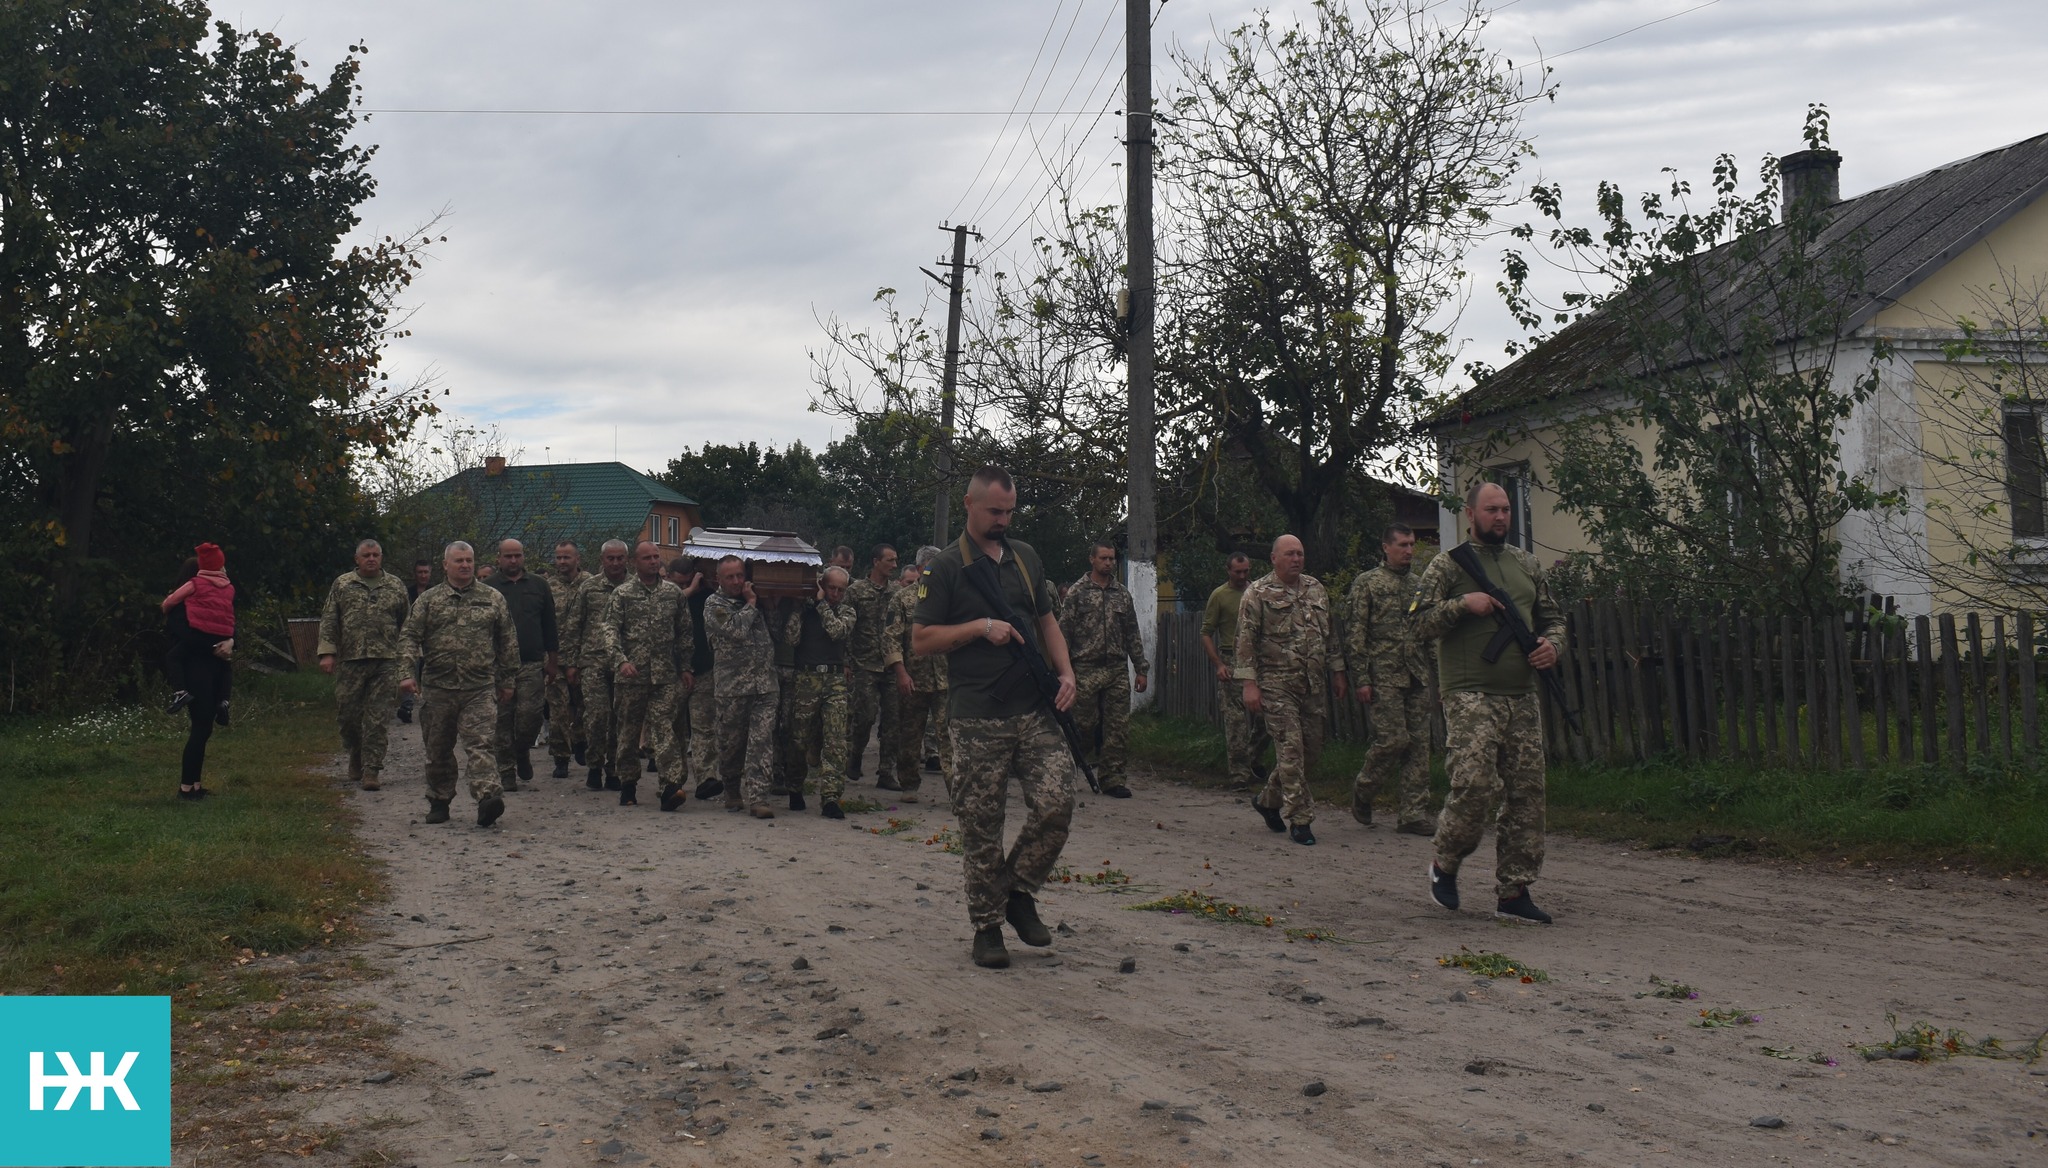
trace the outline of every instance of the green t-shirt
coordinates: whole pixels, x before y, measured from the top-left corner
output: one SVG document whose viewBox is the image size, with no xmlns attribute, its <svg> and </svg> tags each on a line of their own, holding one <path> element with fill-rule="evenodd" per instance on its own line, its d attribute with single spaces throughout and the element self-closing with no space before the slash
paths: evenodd
<svg viewBox="0 0 2048 1168">
<path fill-rule="evenodd" d="M 1199 632 L 1212 638 L 1220 655 L 1227 664 L 1233 660 L 1241 605 L 1246 590 L 1235 588 L 1227 581 L 1211 592 L 1205 607 Z"/>
<path fill-rule="evenodd" d="M 1040 696 L 1025 666 L 1015 658 L 1009 645 L 995 646 L 979 636 L 947 654 L 949 685 L 949 715 L 955 718 L 1005 718 L 1027 714 L 1039 705 Z M 963 575 L 969 553 L 976 561 L 987 557 L 963 535 L 931 562 L 921 583 L 913 623 L 928 626 L 947 626 L 1001 616 Z M 1056 600 L 1037 553 L 1027 543 L 1013 539 L 997 573 L 1006 602 L 1026 622 L 1055 611 Z M 1028 630 L 1035 640 L 1037 628 Z"/>
</svg>

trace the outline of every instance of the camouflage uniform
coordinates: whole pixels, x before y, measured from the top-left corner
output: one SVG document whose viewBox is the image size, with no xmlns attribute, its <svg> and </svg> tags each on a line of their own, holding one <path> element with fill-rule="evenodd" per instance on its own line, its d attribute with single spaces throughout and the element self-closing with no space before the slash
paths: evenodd
<svg viewBox="0 0 2048 1168">
<path fill-rule="evenodd" d="M 1512 900 L 1539 876 L 1545 849 L 1545 749 L 1536 674 L 1519 650 L 1511 645 L 1494 664 L 1483 663 L 1478 655 L 1499 624 L 1493 615 L 1475 616 L 1465 610 L 1462 597 L 1477 586 L 1446 552 L 1438 554 L 1422 574 L 1413 604 L 1412 626 L 1416 637 L 1438 641 L 1439 671 L 1447 729 L 1446 764 L 1451 790 L 1437 821 L 1434 862 L 1446 873 L 1456 874 L 1463 859 L 1476 850 L 1490 816 L 1496 827 L 1496 893 L 1499 900 Z M 1514 600 L 1531 629 L 1563 652 L 1566 626 L 1536 557 L 1518 548 L 1477 544 L 1474 549 L 1491 580 Z"/>
<path fill-rule="evenodd" d="M 1254 682 L 1259 686 L 1264 719 L 1275 743 L 1275 765 L 1256 801 L 1260 807 L 1279 810 L 1292 826 L 1312 823 L 1314 815 L 1307 775 L 1322 746 L 1328 675 L 1345 671 L 1344 651 L 1336 635 L 1326 590 L 1317 579 L 1304 573 L 1291 588 L 1272 572 L 1250 584 L 1241 603 L 1234 672 L 1239 683 Z"/>
<path fill-rule="evenodd" d="M 335 685 L 341 738 L 349 757 L 350 781 L 376 783 L 383 768 L 388 739 L 388 719 L 397 699 L 401 675 L 398 663 L 400 631 L 408 613 L 405 585 L 387 573 L 368 578 L 353 570 L 335 579 L 322 611 L 317 655 L 335 657 Z"/>
<path fill-rule="evenodd" d="M 1225 731 L 1228 774 L 1240 790 L 1264 783 L 1259 763 L 1271 742 L 1263 716 L 1251 713 L 1243 704 L 1242 685 L 1235 680 L 1233 676 L 1218 681 L 1220 717 Z M 1243 593 L 1226 582 L 1213 591 L 1205 607 L 1201 632 L 1214 640 L 1219 657 L 1227 668 L 1234 662 L 1239 610 Z"/>
<path fill-rule="evenodd" d="M 718 762 L 727 806 L 766 806 L 770 797 L 774 724 L 778 693 L 773 660 L 774 646 L 767 627 L 768 617 L 755 606 L 721 591 L 708 599 L 703 614 L 715 655 L 714 673 L 717 697 Z"/>
<path fill-rule="evenodd" d="M 694 684 L 688 695 L 684 719 L 688 726 L 687 763 L 691 781 L 699 785 L 720 775 L 716 670 L 716 647 L 708 638 L 709 623 L 705 613 L 709 597 L 717 591 L 714 587 L 691 598 L 699 638 L 705 642 L 705 650 L 693 656 Z M 740 791 L 727 787 L 726 798 L 729 804 L 739 799 Z"/>
<path fill-rule="evenodd" d="M 600 572 L 590 574 L 580 583 L 570 608 L 570 619 L 561 631 L 561 654 L 565 664 L 577 667 L 582 695 L 584 732 L 586 736 L 586 761 L 594 778 L 614 767 L 614 690 L 607 639 L 604 631 L 606 614 L 614 590 L 633 577 L 630 573 L 616 583 Z"/>
<path fill-rule="evenodd" d="M 891 586 L 863 578 L 848 585 L 844 602 L 854 608 L 858 620 L 847 652 L 854 671 L 851 685 L 849 765 L 856 774 L 860 771 L 872 729 L 878 739 L 877 784 L 886 788 L 897 786 L 890 773 L 890 763 L 896 756 L 896 735 L 900 714 L 900 701 L 893 671 L 886 668 L 885 637 Z"/>
<path fill-rule="evenodd" d="M 948 685 L 946 658 L 940 655 L 918 656 L 911 650 L 911 636 L 918 596 L 918 587 L 902 587 L 891 598 L 886 648 L 891 668 L 900 662 L 912 678 L 913 692 L 907 697 L 901 697 L 895 764 L 896 780 L 905 792 L 914 793 L 921 788 L 923 753 L 928 725 L 936 735 L 941 778 L 950 799 L 953 758 L 947 711 Z"/>
<path fill-rule="evenodd" d="M 614 700 L 613 758 L 624 783 L 635 783 L 641 775 L 641 741 L 644 730 L 651 743 L 658 776 L 663 785 L 680 786 L 684 781 L 683 759 L 673 731 L 683 696 L 682 673 L 691 639 L 691 619 L 686 598 L 678 586 L 659 578 L 651 585 L 635 576 L 613 590 L 604 625 Z M 637 675 L 627 678 L 618 671 L 630 661 Z"/>
<path fill-rule="evenodd" d="M 579 587 L 591 574 L 579 569 L 572 578 L 564 578 L 556 571 L 545 572 L 544 577 L 554 596 L 557 626 L 560 631 L 559 667 L 553 679 L 547 682 L 545 692 L 548 720 L 548 745 L 551 759 L 559 765 L 572 759 L 579 748 L 585 747 L 586 741 L 583 719 L 581 684 L 571 685 L 567 679 L 567 668 L 576 663 L 568 631 L 570 614 Z"/>
<path fill-rule="evenodd" d="M 785 633 L 786 621 L 797 611 L 792 600 L 779 600 L 768 624 L 775 644 L 774 659 L 777 683 L 777 699 L 775 738 L 775 756 L 772 770 L 771 791 L 774 795 L 801 794 L 804 788 L 805 761 L 796 743 L 797 670 L 795 664 L 795 644 Z"/>
<path fill-rule="evenodd" d="M 820 799 L 839 801 L 843 796 L 847 775 L 849 685 L 843 662 L 803 663 L 793 657 L 792 669 L 796 692 L 791 739 L 793 747 L 792 770 L 799 782 L 806 767 L 817 772 Z M 857 617 L 850 603 L 834 605 L 822 600 L 807 600 L 786 618 L 783 637 L 795 653 L 802 638 L 806 612 L 815 612 L 824 636 L 842 650 L 856 626 Z"/>
<path fill-rule="evenodd" d="M 1349 660 L 1357 674 L 1352 683 L 1374 689 L 1370 709 L 1373 740 L 1354 783 L 1354 814 L 1369 821 L 1372 803 L 1382 784 L 1391 780 L 1397 792 L 1397 825 L 1406 830 L 1430 822 L 1429 762 L 1431 715 L 1428 690 L 1429 670 L 1419 642 L 1411 634 L 1409 613 L 1422 574 L 1405 568 L 1397 572 L 1385 564 L 1356 576 L 1348 596 L 1347 644 Z"/>
<path fill-rule="evenodd" d="M 458 741 L 464 753 L 469 792 L 477 802 L 502 796 L 493 741 L 497 715 L 495 690 L 512 687 L 519 668 L 518 638 L 503 595 L 479 581 L 460 591 L 445 581 L 423 592 L 413 605 L 400 637 L 402 669 L 418 671 L 424 696 L 418 715 L 425 747 L 427 797 L 442 804 L 454 798 L 457 766 L 454 754 Z"/>
<path fill-rule="evenodd" d="M 1131 692 L 1127 660 L 1139 679 L 1148 678 L 1149 668 L 1137 622 L 1133 598 L 1125 585 L 1113 578 L 1107 585 L 1096 585 L 1091 574 L 1084 574 L 1068 591 L 1059 608 L 1059 622 L 1067 642 L 1076 680 L 1076 699 L 1073 710 L 1085 743 L 1099 735 L 1098 778 L 1103 789 L 1125 784 Z"/>
<path fill-rule="evenodd" d="M 542 731 L 546 685 L 546 654 L 560 650 L 554 595 L 543 579 L 523 571 L 516 580 L 504 572 L 496 572 L 487 583 L 505 596 L 519 642 L 521 663 L 510 700 L 499 705 L 494 740 L 501 782 L 505 791 L 517 791 L 520 780 L 532 780 L 530 750 Z"/>
</svg>

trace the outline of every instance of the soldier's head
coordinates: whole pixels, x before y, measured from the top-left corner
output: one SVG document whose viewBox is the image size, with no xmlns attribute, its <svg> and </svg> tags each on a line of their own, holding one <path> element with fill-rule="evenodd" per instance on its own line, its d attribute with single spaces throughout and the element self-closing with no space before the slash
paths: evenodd
<svg viewBox="0 0 2048 1168">
<path fill-rule="evenodd" d="M 468 542 L 454 541 L 445 546 L 443 558 L 443 572 L 448 584 L 459 589 L 466 588 L 476 580 L 476 566 L 474 549 Z"/>
<path fill-rule="evenodd" d="M 921 569 L 926 568 L 943 553 L 941 548 L 931 545 L 923 545 L 917 549 L 914 558 L 915 565 Z"/>
<path fill-rule="evenodd" d="M 1506 490 L 1497 483 L 1480 482 L 1472 485 L 1465 494 L 1465 507 L 1472 534 L 1476 541 L 1497 546 L 1505 542 L 1511 521 L 1511 503 Z"/>
<path fill-rule="evenodd" d="M 870 571 L 870 579 L 879 584 L 885 582 L 895 575 L 898 559 L 897 551 L 892 545 L 883 543 L 875 545 L 871 552 Z"/>
<path fill-rule="evenodd" d="M 497 569 L 510 579 L 517 580 L 523 575 L 524 561 L 524 549 L 521 541 L 509 538 L 500 541 L 497 550 Z"/>
<path fill-rule="evenodd" d="M 663 556 L 658 546 L 650 541 L 641 541 L 634 550 L 634 557 L 637 574 L 644 583 L 652 584 L 660 579 L 663 563 Z"/>
<path fill-rule="evenodd" d="M 355 547 L 354 560 L 357 571 L 367 577 L 373 577 L 381 574 L 382 569 L 383 551 L 380 544 L 375 539 L 364 539 Z"/>
<path fill-rule="evenodd" d="M 717 564 L 717 577 L 720 590 L 729 596 L 736 597 L 742 596 L 746 582 L 745 564 L 737 555 L 729 555 L 720 559 Z"/>
<path fill-rule="evenodd" d="M 836 605 L 843 601 L 847 588 L 851 581 L 850 574 L 845 568 L 835 565 L 825 568 L 820 581 L 824 597 L 830 603 Z"/>
<path fill-rule="evenodd" d="M 1290 534 L 1283 534 L 1274 540 L 1269 557 L 1276 574 L 1285 584 L 1292 585 L 1301 577 L 1305 563 L 1305 553 L 1301 540 Z"/>
<path fill-rule="evenodd" d="M 553 552 L 553 562 L 559 574 L 565 579 L 574 575 L 581 567 L 580 547 L 572 541 L 563 541 L 555 545 Z"/>
<path fill-rule="evenodd" d="M 923 569 L 914 563 L 904 565 L 897 574 L 897 581 L 899 585 L 908 586 L 915 583 L 921 578 Z"/>
<path fill-rule="evenodd" d="M 424 559 L 417 559 L 413 567 L 413 578 L 416 585 L 423 589 L 431 585 L 432 581 L 432 566 L 431 561 Z"/>
<path fill-rule="evenodd" d="M 1397 570 L 1405 569 L 1412 564 L 1415 552 L 1416 538 L 1414 530 L 1406 524 L 1397 522 L 1389 525 L 1383 532 L 1382 545 L 1383 556 L 1388 567 Z"/>
<path fill-rule="evenodd" d="M 681 587 L 686 587 L 692 574 L 693 560 L 688 557 L 678 556 L 668 561 L 663 569 L 665 578 Z"/>
<path fill-rule="evenodd" d="M 849 576 L 854 563 L 855 553 L 849 545 L 839 545 L 833 549 L 828 561 L 829 565 L 839 567 L 847 571 Z"/>
<path fill-rule="evenodd" d="M 1016 511 L 1016 493 L 1014 481 L 1007 471 L 997 465 L 985 465 L 971 477 L 965 496 L 966 527 L 970 535 L 979 540 L 993 540 L 1005 537 Z"/>
<path fill-rule="evenodd" d="M 622 582 L 627 575 L 630 550 L 625 541 L 613 539 L 605 542 L 600 549 L 600 566 L 605 576 L 614 583 Z"/>
<path fill-rule="evenodd" d="M 1113 577 L 1117 560 L 1117 552 L 1114 545 L 1106 541 L 1099 540 L 1091 545 L 1089 556 L 1090 571 L 1098 583 L 1106 582 Z"/>
<path fill-rule="evenodd" d="M 1252 567 L 1250 557 L 1244 552 L 1234 552 L 1228 558 L 1226 564 L 1227 580 L 1232 587 L 1239 590 L 1245 589 L 1250 581 Z"/>
</svg>

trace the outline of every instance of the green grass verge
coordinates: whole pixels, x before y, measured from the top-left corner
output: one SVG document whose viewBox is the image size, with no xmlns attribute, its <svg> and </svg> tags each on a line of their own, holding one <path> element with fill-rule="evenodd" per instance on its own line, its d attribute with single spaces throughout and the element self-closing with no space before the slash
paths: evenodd
<svg viewBox="0 0 2048 1168">
<path fill-rule="evenodd" d="M 373 866 L 353 843 L 351 819 L 332 780 L 307 771 L 336 749 L 331 681 L 317 672 L 267 677 L 244 672 L 236 678 L 234 726 L 212 736 L 205 778 L 216 797 L 196 804 L 175 799 L 184 720 L 135 707 L 75 716 L 0 720 L 0 771 L 9 781 L 0 805 L 0 992 L 167 993 L 241 954 L 297 950 L 329 941 L 377 886 Z"/>
<path fill-rule="evenodd" d="M 2048 868 L 2048 766 L 1974 764 L 1960 772 L 1918 765 L 1836 771 L 1669 760 L 1633 765 L 1553 765 L 1548 776 L 1549 825 L 1554 829 L 1653 847 L 1707 846 L 1714 853 L 1745 851 L 1800 858 L 1826 855 L 1977 866 L 2031 875 Z M 1132 756 L 1198 786 L 1220 786 L 1226 781 L 1222 731 L 1202 723 L 1147 714 L 1132 719 Z M 1363 752 L 1356 744 L 1336 743 L 1326 750 L 1310 776 L 1317 799 L 1345 803 Z M 1440 757 L 1433 760 L 1433 778 L 1439 803 L 1447 787 Z"/>
</svg>

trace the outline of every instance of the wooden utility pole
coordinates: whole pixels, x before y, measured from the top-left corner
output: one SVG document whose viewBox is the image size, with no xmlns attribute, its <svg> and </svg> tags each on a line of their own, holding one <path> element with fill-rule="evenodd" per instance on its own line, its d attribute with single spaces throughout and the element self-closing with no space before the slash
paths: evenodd
<svg viewBox="0 0 2048 1168">
<path fill-rule="evenodd" d="M 949 294 L 946 346 L 941 393 L 939 441 L 934 451 L 934 462 L 938 480 L 934 510 L 932 545 L 944 548 L 949 538 L 949 520 L 952 497 L 952 463 L 964 275 L 971 266 L 966 263 L 967 237 L 973 233 L 977 240 L 981 237 L 965 225 L 946 226 L 942 224 L 939 229 L 951 232 L 954 238 L 950 263 L 942 259 L 938 262 L 949 269 L 948 276 L 942 278 L 926 269 L 926 274 L 947 287 Z"/>
<path fill-rule="evenodd" d="M 1154 120 L 1152 114 L 1150 25 L 1152 0 L 1126 0 L 1127 98 L 1127 278 L 1129 293 L 1127 364 L 1129 404 L 1127 558 L 1128 582 L 1148 660 L 1154 658 L 1158 633 L 1157 604 L 1154 409 L 1154 311 L 1155 303 L 1153 197 Z M 1153 694 L 1136 695 L 1136 705 L 1148 705 Z"/>
</svg>

